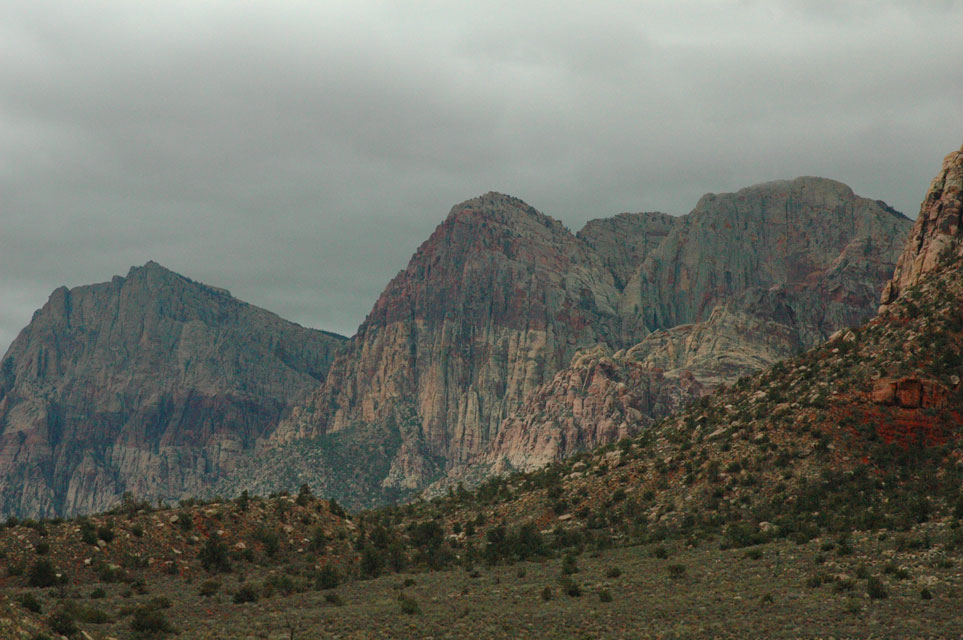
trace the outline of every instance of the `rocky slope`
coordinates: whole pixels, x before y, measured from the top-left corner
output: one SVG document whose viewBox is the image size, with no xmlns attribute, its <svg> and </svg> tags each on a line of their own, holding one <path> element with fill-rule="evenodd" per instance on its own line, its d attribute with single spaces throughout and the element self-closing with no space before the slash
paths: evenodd
<svg viewBox="0 0 963 640">
<path fill-rule="evenodd" d="M 278 434 L 287 439 L 342 431 L 363 424 L 391 424 L 402 431 L 402 443 L 384 484 L 412 490 L 443 470 L 445 463 L 463 461 L 481 452 L 501 422 L 530 392 L 568 362 L 578 348 L 611 341 L 619 334 L 618 291 L 613 278 L 597 256 L 559 223 L 512 197 L 491 193 L 455 206 L 446 220 L 418 250 L 407 267 L 388 286 L 346 350 L 335 363 L 324 385 L 309 406 Z"/>
<path fill-rule="evenodd" d="M 126 490 L 151 501 L 201 493 L 231 467 L 236 457 L 266 434 L 319 384 L 343 338 L 304 328 L 231 297 L 227 291 L 199 284 L 150 262 L 111 282 L 55 291 L 8 350 L 0 366 L 0 513 L 45 516 L 102 510 L 118 500 Z"/>
<path fill-rule="evenodd" d="M 896 530 L 895 551 L 912 550 L 932 566 L 961 545 L 962 536 L 944 531 L 938 546 L 935 530 L 958 530 L 963 507 L 963 282 L 963 233 L 944 227 L 932 238 L 933 203 L 941 202 L 941 211 L 959 212 L 963 199 L 942 177 L 963 171 L 963 154 L 952 154 L 924 199 L 921 214 L 893 281 L 899 292 L 884 311 L 862 326 L 840 331 L 825 344 L 716 391 L 632 437 L 556 462 L 538 471 L 489 480 L 476 494 L 465 499 L 449 498 L 448 519 L 468 519 L 483 500 L 488 520 L 516 525 L 532 521 L 543 530 L 578 532 L 605 531 L 636 541 L 685 540 L 688 546 L 709 535 L 723 548 L 750 546 L 788 537 L 800 545 L 821 536 L 823 552 L 839 547 L 838 557 L 852 552 L 848 541 L 855 531 Z M 574 364 L 572 371 L 614 370 L 605 354 L 589 354 Z M 905 265 L 925 264 L 933 244 L 939 245 L 939 259 L 904 280 Z M 808 588 L 841 581 L 838 592 L 853 588 L 831 575 L 810 579 Z M 606 396 L 613 405 L 627 405 L 622 391 Z M 602 387 L 616 376 L 606 373 L 601 384 L 590 376 L 591 383 Z M 910 576 L 894 567 L 885 570 L 903 580 Z M 581 397 L 575 406 L 589 404 Z"/>
<path fill-rule="evenodd" d="M 881 302 L 884 309 L 900 296 L 902 292 L 917 282 L 922 275 L 938 267 L 940 262 L 963 254 L 963 245 L 960 241 L 963 225 L 963 157 L 963 149 L 946 155 L 939 173 L 932 182 L 922 205 L 908 243 L 901 255 L 892 279 L 887 285 L 883 293 Z"/>
<path fill-rule="evenodd" d="M 707 321 L 655 332 L 633 347 L 610 354 L 600 347 L 577 356 L 569 367 L 558 372 L 552 381 L 538 388 L 524 405 L 506 420 L 485 455 L 470 467 L 453 474 L 454 479 L 473 483 L 491 473 L 502 473 L 509 470 L 532 470 L 573 454 L 638 433 L 659 418 L 675 412 L 715 388 L 798 353 L 802 347 L 790 312 L 779 293 L 751 291 L 725 304 L 718 306 Z"/>
<path fill-rule="evenodd" d="M 705 198 L 691 215 L 676 220 L 662 214 L 626 214 L 589 223 L 577 236 L 517 199 L 493 193 L 458 205 L 387 288 L 313 400 L 282 426 L 271 446 L 293 446 L 297 441 L 359 430 L 394 432 L 397 446 L 380 487 L 410 491 L 503 453 L 518 463 L 528 456 L 540 463 L 551 449 L 559 456 L 638 428 L 671 410 L 706 387 L 755 371 L 872 315 L 911 222 L 878 202 L 856 197 L 846 186 L 825 179 L 803 178 Z M 545 396 L 556 390 L 567 396 L 584 372 L 564 372 L 569 381 L 552 380 L 582 348 L 602 347 L 616 353 L 645 340 L 619 368 L 663 370 L 644 374 L 651 393 L 626 404 L 629 416 L 607 416 L 601 429 L 597 409 L 620 404 L 599 401 L 587 412 Z M 534 420 L 552 433 L 532 433 Z M 559 429 L 566 430 L 565 446 L 544 445 L 561 442 Z M 513 443 L 510 451 L 498 451 L 499 443 Z M 618 387 L 619 375 L 605 389 Z M 301 478 L 312 474 L 305 464 Z"/>
<path fill-rule="evenodd" d="M 535 468 L 578 451 L 635 433 L 656 419 L 672 413 L 702 393 L 762 369 L 821 342 L 843 328 L 864 322 L 871 316 L 883 282 L 891 272 L 910 222 L 881 203 L 857 197 L 847 186 L 826 179 L 802 178 L 759 185 L 733 194 L 705 196 L 695 210 L 673 227 L 659 246 L 650 251 L 628 283 L 620 302 L 624 323 L 638 334 L 668 324 L 631 348 L 601 357 L 579 358 L 551 382 L 537 389 L 527 403 L 506 419 L 486 452 L 465 468 L 455 469 L 451 480 L 475 481 L 494 471 Z M 687 319 L 699 321 L 671 326 L 673 322 Z M 593 383 L 581 386 L 588 375 Z"/>
</svg>

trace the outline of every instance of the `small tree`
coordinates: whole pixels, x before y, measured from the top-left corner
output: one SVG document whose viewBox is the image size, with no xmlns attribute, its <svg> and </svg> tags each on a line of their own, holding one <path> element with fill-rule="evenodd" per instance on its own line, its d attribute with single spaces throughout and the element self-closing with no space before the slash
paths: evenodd
<svg viewBox="0 0 963 640">
<path fill-rule="evenodd" d="M 212 537 L 208 539 L 199 552 L 198 557 L 204 569 L 210 572 L 227 572 L 231 571 L 231 566 L 226 545 Z"/>
<path fill-rule="evenodd" d="M 57 572 L 50 561 L 46 559 L 40 559 L 31 567 L 28 573 L 28 583 L 30 587 L 47 588 L 54 586 L 58 583 L 59 579 Z"/>
</svg>

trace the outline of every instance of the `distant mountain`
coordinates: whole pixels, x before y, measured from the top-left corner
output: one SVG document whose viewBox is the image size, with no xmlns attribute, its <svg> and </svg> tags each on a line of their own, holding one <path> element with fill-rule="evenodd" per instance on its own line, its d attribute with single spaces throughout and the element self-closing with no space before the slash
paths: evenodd
<svg viewBox="0 0 963 640">
<path fill-rule="evenodd" d="M 354 337 L 347 342 L 336 336 L 302 328 L 150 263 L 113 282 L 54 293 L 4 357 L 0 387 L 0 511 L 43 516 L 106 508 L 126 491 L 150 500 L 216 493 L 268 492 L 307 484 L 354 507 L 370 506 L 501 470 L 536 466 L 633 433 L 715 388 L 798 352 L 872 316 L 912 223 L 883 204 L 855 196 L 847 186 L 821 178 L 802 178 L 749 187 L 736 194 L 706 195 L 692 213 L 679 219 L 659 213 L 626 214 L 591 221 L 577 234 L 516 198 L 493 192 L 457 205 L 387 287 Z"/>
<path fill-rule="evenodd" d="M 237 455 L 265 436 L 322 381 L 344 337 L 304 328 L 234 298 L 227 291 L 197 283 L 151 262 L 107 283 L 56 290 L 14 342 L 0 364 L 0 511 L 7 514 L 49 516 L 101 510 L 117 502 L 126 491 L 149 500 L 174 499 L 206 492 L 212 481 L 230 470 Z"/>
<path fill-rule="evenodd" d="M 823 342 L 839 330 L 860 324 L 872 316 L 884 282 L 889 278 L 912 222 L 880 202 L 858 197 L 844 184 L 814 177 L 762 184 L 733 194 L 707 195 L 640 264 L 624 290 L 619 307 L 629 335 L 657 329 L 631 348 L 597 358 L 577 358 L 570 369 L 561 370 L 552 382 L 536 390 L 523 407 L 505 421 L 486 453 L 459 474 L 475 481 L 492 470 L 533 469 L 579 451 L 630 435 L 719 385 L 729 383 Z"/>
<path fill-rule="evenodd" d="M 483 475 L 506 460 L 523 469 L 638 430 L 722 382 L 731 381 L 824 340 L 839 329 L 864 321 L 875 312 L 883 284 L 889 277 L 912 222 L 879 202 L 855 196 L 847 186 L 826 179 L 804 178 L 749 187 L 736 194 L 706 195 L 692 214 L 678 219 L 661 214 L 628 214 L 592 221 L 576 235 L 518 199 L 493 193 L 457 205 L 381 296 L 313 399 L 278 429 L 276 441 L 284 449 L 273 471 L 253 463 L 232 487 L 270 485 L 268 478 L 298 468 L 297 478 L 325 486 L 354 487 L 340 497 L 357 506 L 386 489 L 410 493 L 435 482 Z M 617 363 L 614 383 L 645 380 L 646 398 L 637 398 L 606 427 L 598 422 L 600 406 L 574 417 L 571 386 L 586 373 L 562 372 L 567 381 L 553 380 L 581 350 L 600 347 Z M 335 434 L 361 451 L 374 433 L 393 433 L 391 442 L 380 440 L 376 467 L 387 471 L 381 478 L 335 480 L 327 463 L 294 461 L 306 451 L 316 457 L 317 449 L 302 443 Z M 544 384 L 569 399 L 549 399 Z M 621 351 L 631 348 L 632 365 Z"/>
<path fill-rule="evenodd" d="M 955 531 L 963 505 L 963 227 L 963 149 L 948 156 L 929 190 L 887 292 L 883 310 L 863 325 L 839 331 L 826 343 L 723 387 L 637 433 L 564 459 L 546 454 L 541 470 L 489 480 L 478 492 L 438 501 L 439 521 L 468 521 L 484 501 L 487 521 L 509 528 L 533 522 L 541 530 L 647 542 L 684 539 L 687 546 L 711 539 L 713 548 L 749 547 L 788 538 L 800 546 L 815 538 L 823 551 L 841 548 L 815 562 L 838 570 L 853 538 L 873 541 L 870 558 L 886 559 L 894 573 L 893 558 L 905 552 L 921 559 L 927 568 L 958 547 L 958 534 L 938 535 L 942 525 Z M 584 354 L 533 395 L 516 419 L 524 421 L 538 414 L 545 420 L 531 420 L 527 428 L 504 430 L 497 441 L 506 459 L 502 469 L 529 464 L 529 457 L 512 457 L 518 450 L 539 453 L 544 444 L 581 436 L 586 447 L 606 440 L 593 435 L 652 399 L 649 370 L 638 365 L 642 354 L 609 355 L 599 350 Z M 836 593 L 852 589 L 849 575 L 809 580 L 810 589 L 824 582 L 846 582 Z M 888 538 L 894 548 L 881 553 L 879 544 Z"/>
</svg>

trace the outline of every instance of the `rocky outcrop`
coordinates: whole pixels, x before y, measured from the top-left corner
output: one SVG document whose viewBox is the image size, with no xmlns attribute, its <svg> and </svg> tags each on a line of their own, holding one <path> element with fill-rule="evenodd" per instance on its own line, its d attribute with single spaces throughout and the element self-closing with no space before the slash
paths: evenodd
<svg viewBox="0 0 963 640">
<path fill-rule="evenodd" d="M 577 452 L 633 435 L 643 427 L 702 395 L 706 389 L 687 369 L 667 371 L 640 361 L 636 350 L 611 353 L 600 346 L 577 355 L 570 366 L 556 374 L 551 381 L 537 389 L 519 410 L 506 420 L 487 453 L 475 466 L 496 473 L 514 470 L 532 470 Z M 478 468 L 458 471 L 470 479 L 479 475 Z"/>
<path fill-rule="evenodd" d="M 622 290 L 640 264 L 656 249 L 661 245 L 671 229 L 679 223 L 680 218 L 657 212 L 646 212 L 642 213 L 623 213 L 610 218 L 595 219 L 588 222 L 576 235 L 597 254 L 602 263 L 612 274 L 617 288 Z"/>
<path fill-rule="evenodd" d="M 513 197 L 493 193 L 459 204 L 414 255 L 407 268 L 390 283 L 308 407 L 278 431 L 278 441 L 345 430 L 358 423 L 382 422 L 415 413 L 418 425 L 405 434 L 404 459 L 394 464 L 388 481 L 402 486 L 425 485 L 423 456 L 438 458 L 448 464 L 463 462 L 482 452 L 502 422 L 533 390 L 569 362 L 577 349 L 615 340 L 619 334 L 618 291 L 614 278 L 596 254 L 560 224 Z"/>
<path fill-rule="evenodd" d="M 896 406 L 906 409 L 942 409 L 953 392 L 938 381 L 922 379 L 911 377 L 905 377 L 898 379 L 883 379 L 875 382 L 871 392 L 867 395 L 872 402 L 879 405 Z"/>
<path fill-rule="evenodd" d="M 882 203 L 857 196 L 845 184 L 822 178 L 805 177 L 789 181 L 770 182 L 727 194 L 706 194 L 693 211 L 671 230 L 663 243 L 640 266 L 627 285 L 620 309 L 627 322 L 653 330 L 706 320 L 717 305 L 748 289 L 780 287 L 801 299 L 795 310 L 808 313 L 814 334 L 806 337 L 806 346 L 812 346 L 840 328 L 864 321 L 871 316 L 879 295 L 879 283 L 888 279 L 911 222 Z M 627 333 L 639 333 L 632 325 Z"/>
<path fill-rule="evenodd" d="M 882 284 L 889 276 L 910 221 L 878 202 L 857 197 L 846 186 L 824 179 L 802 178 L 704 198 L 693 213 L 679 220 L 660 214 L 627 214 L 590 222 L 577 236 L 517 199 L 493 193 L 459 204 L 387 288 L 315 397 L 278 430 L 274 442 L 283 443 L 354 429 L 363 424 L 403 425 L 399 450 L 383 485 L 407 489 L 423 486 L 444 474 L 459 474 L 483 460 L 502 459 L 517 467 L 565 454 L 639 428 L 706 389 L 763 368 L 873 314 Z M 593 367 L 592 399 L 579 408 L 567 389 L 585 376 L 586 363 L 565 372 L 577 350 L 600 345 L 611 353 L 642 343 L 617 357 L 611 385 L 599 382 L 606 367 Z M 616 391 L 619 384 L 641 387 L 634 397 Z"/>
<path fill-rule="evenodd" d="M 963 255 L 963 149 L 946 155 L 941 170 L 931 183 L 923 201 L 909 240 L 899 259 L 894 275 L 882 294 L 881 311 L 885 310 L 907 289 L 917 282 L 921 276 L 937 267 L 942 260 Z"/>
<path fill-rule="evenodd" d="M 273 430 L 292 405 L 304 401 L 322 380 L 344 338 L 299 326 L 231 297 L 227 291 L 196 283 L 151 262 L 107 283 L 55 291 L 11 346 L 0 369 L 0 512 L 25 516 L 50 516 L 102 510 L 118 500 L 126 490 L 151 501 L 201 494 L 220 476 L 230 470 L 237 456 Z"/>
</svg>

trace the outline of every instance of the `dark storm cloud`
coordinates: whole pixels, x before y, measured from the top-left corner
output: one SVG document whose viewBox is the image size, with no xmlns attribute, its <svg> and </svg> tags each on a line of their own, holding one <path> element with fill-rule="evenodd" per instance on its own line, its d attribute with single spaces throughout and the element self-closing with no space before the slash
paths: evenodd
<svg viewBox="0 0 963 640">
<path fill-rule="evenodd" d="M 352 333 L 384 285 L 456 203 L 491 189 L 512 193 L 577 230 L 588 219 L 630 210 L 689 211 L 703 192 L 733 190 L 764 180 L 817 174 L 848 182 L 859 194 L 886 200 L 912 217 L 940 158 L 963 141 L 963 39 L 957 34 L 963 11 L 959 2 L 498 2 L 191 2 L 0 2 L 0 238 L 0 349 L 4 348 L 55 286 L 101 281 L 151 259 L 306 325 Z"/>
</svg>

